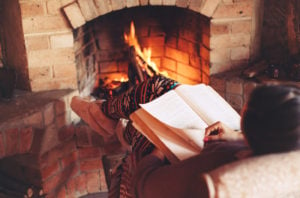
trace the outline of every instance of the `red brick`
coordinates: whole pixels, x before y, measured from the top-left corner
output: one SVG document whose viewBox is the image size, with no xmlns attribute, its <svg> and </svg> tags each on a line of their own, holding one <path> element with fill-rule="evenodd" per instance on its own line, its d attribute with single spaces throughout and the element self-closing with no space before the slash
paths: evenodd
<svg viewBox="0 0 300 198">
<path fill-rule="evenodd" d="M 81 127 L 77 127 L 75 131 L 76 137 L 77 146 L 80 147 L 90 146 L 91 145 L 90 134 L 88 130 L 87 131 L 87 127 L 83 126 L 79 126 Z"/>
<path fill-rule="evenodd" d="M 98 147 L 104 146 L 103 145 L 104 143 L 103 136 L 100 135 L 95 132 L 93 132 L 91 133 L 91 137 L 92 145 Z"/>
<path fill-rule="evenodd" d="M 61 100 L 59 100 L 55 102 L 55 111 L 56 115 L 58 115 L 63 114 L 66 110 L 66 105 L 65 101 Z"/>
<path fill-rule="evenodd" d="M 79 150 L 79 155 L 80 159 L 96 158 L 101 158 L 101 152 L 99 148 L 96 148 L 91 147 L 87 148 L 83 148 Z"/>
<path fill-rule="evenodd" d="M 5 131 L 6 143 L 6 155 L 8 156 L 16 154 L 19 152 L 19 143 L 20 139 L 19 134 L 19 130 L 17 129 L 10 129 Z"/>
<path fill-rule="evenodd" d="M 56 161 L 64 156 L 65 156 L 75 151 L 76 147 L 75 142 L 73 141 L 70 141 L 66 142 L 62 145 L 58 146 L 55 148 L 42 155 L 40 159 L 40 163 L 42 168 L 47 166 L 48 163 L 52 163 L 56 162 Z"/>
<path fill-rule="evenodd" d="M 76 184 L 76 188 L 79 193 L 86 193 L 87 191 L 87 184 L 86 179 L 87 181 L 86 174 L 82 174 L 78 176 L 75 179 Z"/>
<path fill-rule="evenodd" d="M 165 36 L 152 36 L 150 37 L 144 37 L 140 39 L 140 45 L 143 47 L 147 47 L 145 48 L 156 46 L 164 46 L 165 42 Z"/>
<path fill-rule="evenodd" d="M 88 193 L 92 193 L 99 192 L 101 188 L 100 187 L 100 182 L 99 175 L 100 177 L 98 170 L 97 172 L 89 173 L 86 174 L 87 182 L 87 189 Z"/>
<path fill-rule="evenodd" d="M 201 81 L 196 81 L 192 80 L 189 78 L 179 75 L 177 77 L 178 82 L 182 83 L 183 84 L 189 84 L 192 85 L 197 84 Z"/>
<path fill-rule="evenodd" d="M 55 162 L 51 164 L 50 163 L 46 166 L 48 167 L 43 168 L 41 171 L 42 179 L 45 180 L 49 178 L 49 177 L 54 175 L 58 173 L 60 170 L 61 172 L 61 169 L 58 161 Z"/>
<path fill-rule="evenodd" d="M 79 170 L 77 166 L 73 165 L 64 170 L 58 174 L 53 176 L 46 180 L 43 184 L 43 188 L 46 193 L 53 191 L 57 191 L 64 187 L 69 179 L 73 177 L 77 174 Z"/>
<path fill-rule="evenodd" d="M 190 64 L 194 67 L 201 69 L 202 64 L 201 59 L 202 58 L 196 55 L 191 55 L 190 58 Z"/>
<path fill-rule="evenodd" d="M 67 193 L 68 197 L 72 195 L 75 195 L 76 189 L 76 180 L 78 176 L 74 178 L 73 178 L 68 181 L 66 185 Z"/>
<path fill-rule="evenodd" d="M 61 174 L 57 174 L 59 175 L 56 175 L 47 180 L 43 183 L 43 189 L 46 194 L 51 193 L 49 192 L 54 191 L 54 189 L 58 187 L 58 185 L 60 182 L 61 178 Z"/>
<path fill-rule="evenodd" d="M 178 73 L 181 75 L 191 79 L 191 80 L 196 81 L 200 80 L 201 82 L 201 75 L 200 70 L 199 68 L 191 67 L 191 66 L 179 63 L 178 62 L 177 69 Z"/>
<path fill-rule="evenodd" d="M 52 103 L 48 104 L 45 108 L 44 113 L 43 111 L 44 116 L 44 120 L 45 126 L 48 126 L 53 123 L 55 117 L 54 108 L 54 103 Z"/>
<path fill-rule="evenodd" d="M 103 169 L 102 164 L 102 162 L 100 158 L 99 159 L 85 160 L 80 162 L 80 170 L 83 171 L 91 171 L 96 170 Z"/>
<path fill-rule="evenodd" d="M 73 136 L 74 138 L 75 132 L 75 127 L 72 125 L 68 126 L 65 126 L 59 130 L 58 137 L 59 135 L 59 140 L 63 141 L 71 139 Z"/>
<path fill-rule="evenodd" d="M 108 191 L 108 188 L 105 175 L 104 170 L 105 169 L 101 169 L 100 172 L 100 183 L 101 191 Z"/>
<path fill-rule="evenodd" d="M 30 127 L 22 129 L 20 131 L 20 140 L 21 138 L 20 145 L 20 153 L 27 153 L 30 149 L 32 145 L 33 140 L 34 132 L 32 128 L 33 127 Z"/>
<path fill-rule="evenodd" d="M 210 56 L 210 52 L 208 48 L 202 45 L 200 47 L 200 56 L 206 60 L 208 61 Z"/>
<path fill-rule="evenodd" d="M 152 53 L 151 51 L 151 56 L 153 60 L 154 58 L 155 57 L 160 57 L 164 56 L 164 46 L 152 46 L 151 49 Z"/>
<path fill-rule="evenodd" d="M 166 41 L 166 45 L 170 47 L 175 48 L 177 47 L 177 39 L 174 35 L 174 37 L 167 37 Z"/>
<path fill-rule="evenodd" d="M 65 168 L 71 165 L 71 164 L 75 164 L 77 162 L 78 158 L 78 153 L 79 152 L 76 151 L 72 152 L 72 153 L 68 155 L 63 158 L 62 157 L 61 164 L 62 162 L 62 167 Z"/>
<path fill-rule="evenodd" d="M 4 133 L 0 131 L 0 159 L 4 157 L 5 157 L 5 146 L 4 143 L 5 145 L 4 138 Z"/>
<path fill-rule="evenodd" d="M 64 186 L 61 188 L 60 188 L 57 194 L 57 197 L 55 198 L 66 198 L 67 196 L 66 190 Z"/>
<path fill-rule="evenodd" d="M 178 49 L 184 51 L 188 52 L 189 50 L 189 46 L 190 42 L 184 39 L 179 38 L 178 41 Z"/>
<path fill-rule="evenodd" d="M 209 84 L 210 80 L 210 75 L 208 75 L 204 73 L 202 73 L 202 83 L 207 84 Z"/>
<path fill-rule="evenodd" d="M 24 124 L 29 126 L 33 126 L 40 129 L 45 127 L 44 126 L 44 125 L 42 112 L 37 112 L 35 113 L 30 115 L 23 119 Z"/>
<path fill-rule="evenodd" d="M 67 121 L 67 116 L 66 114 L 68 113 L 62 113 L 64 114 L 57 115 L 55 120 L 55 124 L 57 128 L 60 128 L 69 124 Z"/>
<path fill-rule="evenodd" d="M 167 47 L 166 48 L 166 57 L 172 58 L 173 59 L 177 61 L 182 63 L 187 64 L 189 63 L 189 54 L 178 50 L 173 48 Z"/>
<path fill-rule="evenodd" d="M 176 71 L 176 61 L 172 60 L 173 59 L 163 58 L 162 61 L 162 68 L 164 68 L 172 71 Z"/>
</svg>

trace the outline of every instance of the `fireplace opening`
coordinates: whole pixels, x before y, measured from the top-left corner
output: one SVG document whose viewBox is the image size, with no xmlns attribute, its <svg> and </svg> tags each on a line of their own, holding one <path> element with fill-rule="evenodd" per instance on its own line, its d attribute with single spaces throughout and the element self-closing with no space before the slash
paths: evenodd
<svg viewBox="0 0 300 198">
<path fill-rule="evenodd" d="M 130 63 L 130 46 L 126 42 L 124 38 L 124 33 L 129 35 L 131 22 L 134 22 L 136 36 L 141 48 L 151 48 L 152 54 L 151 60 L 171 78 L 177 80 L 182 83 L 194 84 L 202 82 L 209 83 L 209 18 L 186 9 L 174 7 L 150 6 L 145 7 L 133 8 L 125 9 L 102 16 L 87 23 L 74 31 L 78 84 L 79 90 L 82 95 L 88 95 L 92 93 L 97 96 L 103 96 L 103 90 L 101 86 L 107 82 L 117 81 L 124 77 L 128 79 L 128 70 Z"/>
</svg>

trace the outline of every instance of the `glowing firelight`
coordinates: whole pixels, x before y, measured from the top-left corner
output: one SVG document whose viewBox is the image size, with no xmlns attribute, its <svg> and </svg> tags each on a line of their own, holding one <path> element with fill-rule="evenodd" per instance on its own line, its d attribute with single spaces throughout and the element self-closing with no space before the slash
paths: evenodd
<svg viewBox="0 0 300 198">
<path fill-rule="evenodd" d="M 150 47 L 148 48 L 143 48 L 143 51 L 141 48 L 135 35 L 135 27 L 133 21 L 131 21 L 130 28 L 130 32 L 128 36 L 125 32 L 124 34 L 124 38 L 126 43 L 130 46 L 134 46 L 136 52 L 138 56 L 139 56 L 153 69 L 156 73 L 160 73 L 164 75 L 167 75 L 167 72 L 163 72 L 159 70 L 155 63 L 151 59 L 152 51 Z M 147 71 L 147 72 L 150 76 L 154 74 L 150 71 L 149 72 L 149 68 L 145 66 L 143 69 Z"/>
</svg>

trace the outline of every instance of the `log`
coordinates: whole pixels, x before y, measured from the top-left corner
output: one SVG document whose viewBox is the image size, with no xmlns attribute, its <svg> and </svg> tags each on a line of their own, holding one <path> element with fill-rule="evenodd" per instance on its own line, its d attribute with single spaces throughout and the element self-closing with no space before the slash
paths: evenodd
<svg viewBox="0 0 300 198">
<path fill-rule="evenodd" d="M 138 83 L 143 82 L 147 77 L 157 75 L 156 71 L 148 64 L 144 58 L 137 54 L 135 49 L 134 46 L 131 46 L 129 52 L 130 50 L 129 57 L 130 61 L 129 65 L 128 72 L 129 81 L 133 82 L 133 81 L 135 82 L 136 76 L 137 78 Z M 150 72 L 150 74 L 148 73 L 146 72 Z M 136 83 L 132 83 L 135 84 L 137 84 Z M 144 70 L 142 69 L 145 68 Z"/>
<path fill-rule="evenodd" d="M 133 46 L 131 46 L 129 52 L 129 57 L 130 61 L 128 71 L 128 76 L 131 83 L 136 84 L 136 79 L 139 83 L 144 81 L 144 77 L 143 72 L 141 67 L 138 63 L 136 58 L 137 56 L 135 49 Z"/>
</svg>

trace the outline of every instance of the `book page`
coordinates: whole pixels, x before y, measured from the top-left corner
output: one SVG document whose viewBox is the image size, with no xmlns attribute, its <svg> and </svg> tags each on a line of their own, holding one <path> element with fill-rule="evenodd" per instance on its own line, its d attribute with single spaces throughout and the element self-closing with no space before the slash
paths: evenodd
<svg viewBox="0 0 300 198">
<path fill-rule="evenodd" d="M 153 116 L 143 109 L 142 108 L 136 111 L 135 110 L 135 115 L 139 116 L 139 117 L 154 133 L 160 137 L 162 137 L 168 139 L 177 144 L 194 151 L 198 152 L 202 150 L 203 144 L 203 140 L 204 130 L 196 129 L 181 129 L 173 127 L 170 126 L 162 122 Z"/>
<path fill-rule="evenodd" d="M 158 120 L 142 109 L 140 109 L 133 113 L 130 117 L 133 122 L 133 126 L 138 130 L 144 135 L 158 148 L 165 154 L 170 161 L 175 162 L 194 156 L 200 153 L 202 149 L 204 144 L 203 140 L 204 134 L 204 130 L 192 129 L 187 130 L 175 129 L 170 129 L 170 127 L 162 123 Z M 192 143 L 181 137 L 176 134 L 184 133 L 194 141 Z M 178 130 L 175 134 L 173 130 Z M 177 159 L 174 159 L 174 154 Z M 196 144 L 196 147 L 193 145 Z"/>
<path fill-rule="evenodd" d="M 180 129 L 206 129 L 207 125 L 191 108 L 181 97 L 179 97 L 177 93 L 173 90 L 172 90 L 146 104 L 139 104 L 142 108 L 154 117 L 160 121 L 172 127 Z"/>
<path fill-rule="evenodd" d="M 197 85 L 181 85 L 174 90 L 195 110 L 195 112 L 209 125 L 210 125 L 218 121 L 220 121 L 224 123 L 234 130 L 240 130 L 240 115 L 228 104 L 229 103 L 213 89 L 209 86 L 204 84 Z"/>
</svg>

